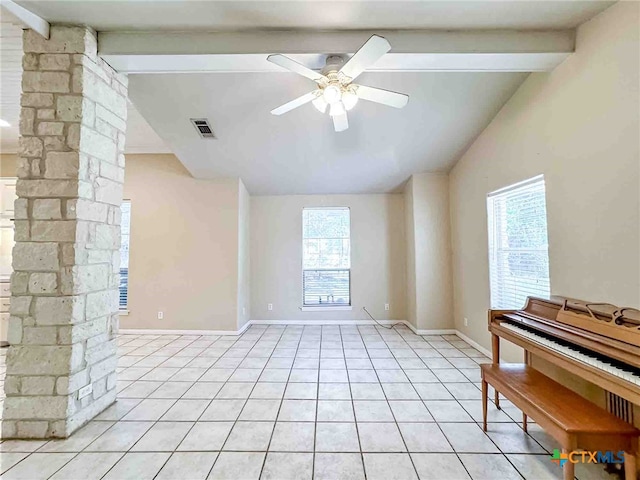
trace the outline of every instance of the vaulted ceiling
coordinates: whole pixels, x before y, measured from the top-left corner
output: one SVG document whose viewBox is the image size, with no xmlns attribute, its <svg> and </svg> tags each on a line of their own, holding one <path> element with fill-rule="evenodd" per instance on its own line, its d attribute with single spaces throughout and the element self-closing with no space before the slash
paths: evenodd
<svg viewBox="0 0 640 480">
<path fill-rule="evenodd" d="M 195 177 L 240 176 L 252 194 L 366 193 L 397 191 L 413 172 L 447 172 L 468 146 L 485 127 L 531 71 L 549 71 L 572 51 L 572 30 L 614 2 L 564 1 L 495 1 L 473 2 L 411 1 L 407 2 L 331 1 L 252 2 L 168 0 L 150 2 L 78 1 L 24 1 L 17 2 L 50 22 L 88 24 L 100 32 L 99 52 L 116 68 L 130 73 L 130 114 L 127 144 L 128 152 L 173 151 Z M 265 59 L 267 53 L 286 53 L 315 69 L 321 66 L 327 53 L 349 55 L 372 33 L 387 30 L 392 52 L 381 60 L 376 71 L 366 72 L 357 82 L 410 94 L 409 105 L 400 111 L 361 100 L 350 114 L 348 131 L 335 133 L 328 115 L 322 115 L 309 104 L 276 118 L 269 110 L 313 89 L 314 82 L 285 71 L 275 71 Z M 2 22 L 0 117 L 17 118 L 19 90 L 19 35 Z M 189 119 L 208 117 L 217 139 L 201 139 Z M 18 139 L 16 130 L 1 129 L 3 151 Z M 172 33 L 153 36 L 153 31 Z"/>
</svg>

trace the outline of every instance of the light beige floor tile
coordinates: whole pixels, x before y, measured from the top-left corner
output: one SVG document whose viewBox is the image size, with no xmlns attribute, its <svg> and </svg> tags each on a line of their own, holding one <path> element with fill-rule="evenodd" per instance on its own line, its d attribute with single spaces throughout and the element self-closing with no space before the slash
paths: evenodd
<svg viewBox="0 0 640 480">
<path fill-rule="evenodd" d="M 218 393 L 216 397 L 218 399 L 247 399 L 249 396 L 255 384 L 253 383 L 226 383 L 221 389 Z"/>
<path fill-rule="evenodd" d="M 104 420 L 106 421 L 111 420 L 115 421 L 119 420 L 123 417 L 143 400 L 139 399 L 118 398 L 116 402 L 108 408 L 95 418 L 95 420 Z"/>
<path fill-rule="evenodd" d="M 221 452 L 218 457 L 207 480 L 236 480 L 240 479 L 247 480 L 258 480 L 261 472 L 265 456 L 264 452 Z"/>
<path fill-rule="evenodd" d="M 440 383 L 414 383 L 413 385 L 420 398 L 423 400 L 454 400 L 453 395 Z"/>
<path fill-rule="evenodd" d="M 432 417 L 422 401 L 400 400 L 388 401 L 394 417 L 397 422 L 431 422 L 435 420 Z"/>
<path fill-rule="evenodd" d="M 152 480 L 170 457 L 170 453 L 127 453 L 121 459 L 103 478 L 106 480 Z"/>
<path fill-rule="evenodd" d="M 29 456 L 11 468 L 2 475 L 2 480 L 43 480 L 48 478 L 75 456 L 75 453 L 34 453 Z"/>
<path fill-rule="evenodd" d="M 386 398 L 380 384 L 368 383 L 361 383 L 359 384 L 351 384 L 351 388 L 352 398 L 355 400 L 385 400 Z"/>
<path fill-rule="evenodd" d="M 311 480 L 313 473 L 313 453 L 286 453 L 268 452 L 261 477 L 261 480 Z"/>
<path fill-rule="evenodd" d="M 213 399 L 217 394 L 220 390 L 224 384 L 217 382 L 195 382 L 183 395 L 182 399 Z M 183 384 L 192 385 L 185 382 L 178 382 L 177 383 Z M 156 391 L 154 395 L 158 392 Z"/>
<path fill-rule="evenodd" d="M 471 480 L 463 465 L 455 454 L 431 453 L 412 453 L 411 456 L 420 480 L 442 480 L 446 479 L 455 480 Z M 529 480 L 535 480 L 533 477 Z"/>
<path fill-rule="evenodd" d="M 510 454 L 508 459 L 516 468 L 525 479 L 538 480 L 562 480 L 563 476 L 563 469 L 550 461 L 550 456 L 546 454 L 542 455 Z"/>
<path fill-rule="evenodd" d="M 285 399 L 317 399 L 318 383 L 289 383 L 286 388 L 284 396 Z"/>
<path fill-rule="evenodd" d="M 430 413 L 437 422 L 472 422 L 473 420 L 457 401 L 451 400 L 425 400 L 424 403 Z"/>
<path fill-rule="evenodd" d="M 483 417 L 482 414 L 482 405 L 480 401 L 474 400 L 460 400 L 459 403 L 469 414 L 475 422 L 482 422 Z M 487 418 L 489 423 L 512 423 L 513 419 L 507 415 L 503 410 L 498 410 L 492 402 L 489 402 L 487 412 Z"/>
<path fill-rule="evenodd" d="M 226 382 L 233 373 L 235 369 L 233 368 L 218 368 L 214 363 L 214 367 L 208 370 L 200 377 L 199 381 L 210 382 Z"/>
<path fill-rule="evenodd" d="M 258 382 L 251 393 L 250 398 L 253 399 L 283 399 L 286 383 L 282 382 L 275 383 L 269 382 Z"/>
<path fill-rule="evenodd" d="M 121 419 L 124 421 L 155 421 L 160 419 L 177 400 L 172 399 L 145 399 Z"/>
<path fill-rule="evenodd" d="M 97 480 L 102 478 L 120 459 L 125 454 L 121 452 L 109 452 L 105 453 L 81 453 L 75 457 L 54 475 L 50 480 Z"/>
<path fill-rule="evenodd" d="M 318 399 L 334 400 L 351 400 L 351 392 L 350 387 L 348 383 L 320 383 L 319 386 Z"/>
<path fill-rule="evenodd" d="M 117 423 L 94 441 L 86 449 L 86 451 L 110 451 L 114 452 L 127 451 L 152 427 L 153 422 L 126 422 L 122 421 Z"/>
<path fill-rule="evenodd" d="M 452 447 L 436 423 L 399 423 L 398 426 L 409 452 L 453 452 Z"/>
<path fill-rule="evenodd" d="M 489 455 L 485 454 L 459 454 L 460 459 L 473 480 L 494 480 L 498 478 L 502 480 L 521 480 L 522 478 L 516 469 L 512 466 L 504 455 L 500 454 Z"/>
<path fill-rule="evenodd" d="M 394 422 L 394 418 L 387 402 L 378 400 L 354 400 L 353 405 L 357 422 Z"/>
<path fill-rule="evenodd" d="M 405 452 L 406 448 L 398 428 L 395 423 L 362 423 L 358 422 L 358 431 L 361 447 L 363 452 Z"/>
<path fill-rule="evenodd" d="M 314 472 L 314 480 L 364 480 L 364 470 L 361 453 L 316 453 L 315 457 Z"/>
<path fill-rule="evenodd" d="M 243 399 L 214 399 L 209 405 L 200 418 L 199 421 L 233 421 L 237 419 L 246 401 Z"/>
<path fill-rule="evenodd" d="M 290 368 L 265 368 L 262 373 L 259 379 L 258 383 L 263 382 L 271 382 L 282 383 L 287 381 L 290 373 Z"/>
<path fill-rule="evenodd" d="M 314 448 L 315 424 L 308 422 L 277 422 L 275 427 L 269 448 L 270 451 L 289 452 L 313 452 Z"/>
<path fill-rule="evenodd" d="M 227 438 L 233 426 L 233 422 L 201 422 L 196 423 L 192 429 L 188 433 L 182 441 L 177 449 L 179 451 L 216 451 L 221 450 L 223 445 Z"/>
<path fill-rule="evenodd" d="M 451 444 L 457 453 L 499 453 L 498 449 L 489 438 L 488 436 L 484 434 L 478 425 L 474 423 L 439 423 L 440 427 Z"/>
<path fill-rule="evenodd" d="M 444 387 L 451 393 L 455 399 L 460 400 L 481 400 L 481 393 L 480 389 L 476 387 L 473 383 L 468 382 L 466 383 L 443 383 Z"/>
<path fill-rule="evenodd" d="M 210 402 L 209 400 L 179 399 L 161 418 L 161 421 L 194 421 L 198 420 L 208 406 Z"/>
<path fill-rule="evenodd" d="M 237 422 L 234 426 L 223 448 L 226 451 L 266 451 L 268 447 L 275 422 Z"/>
<path fill-rule="evenodd" d="M 355 423 L 326 423 L 318 422 L 316 426 L 316 445 L 315 447 L 317 452 L 360 452 L 359 442 Z"/>
<path fill-rule="evenodd" d="M 194 424 L 190 422 L 158 422 L 149 430 L 145 434 L 131 449 L 131 451 L 150 452 L 174 451 Z"/>
<path fill-rule="evenodd" d="M 406 375 L 412 383 L 439 383 L 438 379 L 432 371 L 425 368 L 426 369 L 410 370 L 405 370 Z"/>
<path fill-rule="evenodd" d="M 245 405 L 240 415 L 239 420 L 251 420 L 258 421 L 262 420 L 265 421 L 270 420 L 275 421 L 278 415 L 279 408 L 282 400 L 249 399 Z"/>
<path fill-rule="evenodd" d="M 155 381 L 137 381 L 132 383 L 128 386 L 118 393 L 118 398 L 146 398 L 162 385 L 163 382 Z"/>
<path fill-rule="evenodd" d="M 495 423 L 488 425 L 487 433 L 493 441 L 503 453 L 537 453 L 541 454 L 546 452 L 533 438 L 526 433 L 517 425 L 513 423 Z"/>
<path fill-rule="evenodd" d="M 38 450 L 40 452 L 47 452 L 51 453 L 58 452 L 79 452 L 101 435 L 115 423 L 113 422 L 93 421 L 72 434 L 71 436 L 65 439 L 55 440 L 50 441 Z"/>
<path fill-rule="evenodd" d="M 388 400 L 419 400 L 420 398 L 418 394 L 410 383 L 382 383 L 382 387 L 384 391 L 385 395 Z"/>
<path fill-rule="evenodd" d="M 30 454 L 26 452 L 3 452 L 0 456 L 0 474 L 6 471 L 15 465 Z"/>
<path fill-rule="evenodd" d="M 354 413 L 352 403 L 351 401 L 343 400 L 318 400 L 317 416 L 317 420 L 321 422 L 354 422 Z"/>
<path fill-rule="evenodd" d="M 418 480 L 417 476 L 409 455 L 405 453 L 364 453 L 363 456 L 367 480 Z"/>
<path fill-rule="evenodd" d="M 282 403 L 278 417 L 278 421 L 315 421 L 316 415 L 316 400 L 290 400 L 284 399 Z"/>
</svg>

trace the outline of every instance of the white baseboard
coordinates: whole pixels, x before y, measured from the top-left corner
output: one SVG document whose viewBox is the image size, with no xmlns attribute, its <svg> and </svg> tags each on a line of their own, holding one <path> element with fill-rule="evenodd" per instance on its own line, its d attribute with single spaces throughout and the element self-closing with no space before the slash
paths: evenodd
<svg viewBox="0 0 640 480">
<path fill-rule="evenodd" d="M 240 329 L 236 331 L 208 330 L 181 330 L 159 329 L 120 329 L 118 333 L 137 335 L 143 334 L 164 335 L 239 335 L 245 331 L 250 325 L 298 325 L 309 326 L 332 325 L 376 325 L 376 322 L 372 320 L 261 320 L 250 320 Z M 454 329 L 417 329 L 410 323 L 406 320 L 378 320 L 377 324 L 385 325 L 402 324 L 410 329 L 417 335 L 449 335 L 459 333 Z"/>
<path fill-rule="evenodd" d="M 456 330 L 456 335 L 458 336 L 467 343 L 469 344 L 477 350 L 479 351 L 490 358 L 492 358 L 492 352 L 459 331 Z"/>
<path fill-rule="evenodd" d="M 224 335 L 232 336 L 239 335 L 245 331 L 250 326 L 251 322 L 249 321 L 238 330 L 234 331 L 210 330 L 183 330 L 161 329 L 119 329 L 119 334 L 139 335 L 141 334 L 164 335 Z"/>
</svg>

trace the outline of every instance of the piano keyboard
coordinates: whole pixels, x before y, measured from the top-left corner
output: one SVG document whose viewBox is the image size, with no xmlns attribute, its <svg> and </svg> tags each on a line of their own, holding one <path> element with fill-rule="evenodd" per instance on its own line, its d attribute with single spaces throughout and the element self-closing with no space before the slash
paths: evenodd
<svg viewBox="0 0 640 480">
<path fill-rule="evenodd" d="M 627 381 L 640 386 L 640 371 L 633 367 L 629 366 L 575 345 L 559 341 L 553 338 L 512 323 L 502 322 L 500 326 L 519 335 L 548 349 L 574 360 L 580 361 L 595 368 L 606 372 Z"/>
</svg>

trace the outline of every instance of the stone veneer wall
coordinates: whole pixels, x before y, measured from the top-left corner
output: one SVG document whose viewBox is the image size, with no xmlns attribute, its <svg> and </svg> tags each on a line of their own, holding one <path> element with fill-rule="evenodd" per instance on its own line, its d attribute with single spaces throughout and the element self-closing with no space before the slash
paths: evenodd
<svg viewBox="0 0 640 480">
<path fill-rule="evenodd" d="M 29 29 L 24 32 L 24 46 L 19 155 L 14 248 L 10 323 L 2 433 L 3 438 L 33 438 L 66 437 L 116 400 L 116 335 L 118 323 L 120 212 L 124 175 L 124 149 L 127 105 L 127 78 L 115 72 L 97 56 L 96 33 L 86 27 L 54 26 L 48 41 Z M 79 399 L 79 389 L 92 385 L 92 393 Z"/>
</svg>

